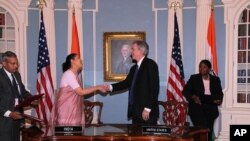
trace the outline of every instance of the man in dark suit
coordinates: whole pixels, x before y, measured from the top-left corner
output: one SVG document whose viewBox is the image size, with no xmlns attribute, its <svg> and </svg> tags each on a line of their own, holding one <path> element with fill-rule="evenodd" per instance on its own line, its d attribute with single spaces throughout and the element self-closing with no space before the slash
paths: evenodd
<svg viewBox="0 0 250 141">
<path fill-rule="evenodd" d="M 223 94 L 221 85 L 219 77 L 209 74 L 211 70 L 211 63 L 207 60 L 202 60 L 199 65 L 199 74 L 197 74 L 191 75 L 190 79 L 188 81 L 183 90 L 183 95 L 185 96 L 189 103 L 189 114 L 194 126 L 201 126 L 206 127 L 210 129 L 209 136 L 209 140 L 212 140 L 212 132 L 215 119 L 217 118 L 219 114 L 218 107 L 222 102 L 223 98 Z"/>
<path fill-rule="evenodd" d="M 155 61 L 151 59 L 147 58 L 148 50 L 148 46 L 146 42 L 141 40 L 137 40 L 132 43 L 131 49 L 131 53 L 132 59 L 137 63 L 133 66 L 132 66 L 125 80 L 111 85 L 109 87 L 110 90 L 114 92 L 115 91 L 129 89 L 129 94 L 128 115 L 128 119 L 132 119 L 132 124 L 157 124 L 157 120 L 159 116 L 158 98 L 159 92 L 159 76 L 158 67 Z"/>
<path fill-rule="evenodd" d="M 31 95 L 25 88 L 21 80 L 21 77 L 18 71 L 18 60 L 16 54 L 10 51 L 6 51 L 2 56 L 3 62 L 2 61 L 3 68 L 0 69 L 0 141 L 20 141 L 20 126 L 23 118 L 20 114 L 22 111 L 22 109 L 16 110 L 14 110 L 14 107 L 20 103 L 23 99 Z"/>
</svg>

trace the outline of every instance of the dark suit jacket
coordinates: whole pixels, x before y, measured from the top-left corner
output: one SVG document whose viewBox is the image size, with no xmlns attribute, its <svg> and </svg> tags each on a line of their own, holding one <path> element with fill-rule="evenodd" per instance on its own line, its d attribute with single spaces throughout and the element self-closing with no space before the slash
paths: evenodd
<svg viewBox="0 0 250 141">
<path fill-rule="evenodd" d="M 183 91 L 183 94 L 189 102 L 189 114 L 191 115 L 195 113 L 197 109 L 198 104 L 194 103 L 193 99 L 191 97 L 194 95 L 198 96 L 200 98 L 202 105 L 200 106 L 209 106 L 211 117 L 215 118 L 216 117 L 219 115 L 218 107 L 217 107 L 218 105 L 213 103 L 213 100 L 222 100 L 223 98 L 223 94 L 221 84 L 219 77 L 209 75 L 210 79 L 210 88 L 211 96 L 208 96 L 204 94 L 205 89 L 204 86 L 202 78 L 203 77 L 199 74 L 194 74 L 196 75 L 192 75 L 186 84 Z"/>
<path fill-rule="evenodd" d="M 150 116 L 150 118 L 158 118 L 159 116 L 158 98 L 159 92 L 159 76 L 158 67 L 156 63 L 151 59 L 145 57 L 142 62 L 140 67 L 139 68 L 136 80 L 135 79 L 134 94 L 134 103 L 132 108 L 128 108 L 128 118 L 131 118 L 131 116 L 137 118 L 141 118 L 144 108 L 148 108 L 151 109 Z M 113 90 L 113 91 L 117 91 L 126 89 L 130 89 L 136 67 L 135 65 L 131 67 L 130 71 L 125 80 L 122 81 L 114 84 L 112 84 Z"/>
<path fill-rule="evenodd" d="M 15 121 L 10 118 L 4 117 L 4 115 L 7 110 L 14 111 L 15 97 L 14 90 L 13 92 L 13 87 L 11 81 L 6 73 L 2 67 L 0 70 L 0 132 L 9 132 L 12 130 L 13 126 L 13 124 L 17 125 Z M 32 95 L 28 92 L 27 92 L 21 80 L 21 77 L 19 73 L 17 72 L 14 73 L 14 74 L 19 85 L 21 93 L 21 97 L 24 98 Z M 18 128 L 20 128 L 19 127 L 15 127 Z M 20 124 L 18 125 L 20 126 Z"/>
</svg>

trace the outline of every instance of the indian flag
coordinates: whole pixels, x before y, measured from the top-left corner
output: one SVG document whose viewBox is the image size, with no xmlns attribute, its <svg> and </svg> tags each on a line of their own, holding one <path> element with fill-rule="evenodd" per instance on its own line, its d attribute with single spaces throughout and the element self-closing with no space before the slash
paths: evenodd
<svg viewBox="0 0 250 141">
<path fill-rule="evenodd" d="M 71 53 L 75 53 L 79 55 L 80 57 L 80 48 L 78 34 L 76 21 L 75 16 L 75 11 L 73 11 L 72 20 L 72 40 Z"/>
<path fill-rule="evenodd" d="M 208 45 L 206 47 L 206 59 L 210 60 L 210 61 L 212 64 L 212 74 L 214 75 L 218 75 L 217 57 L 216 44 L 216 39 L 215 28 L 214 13 L 214 9 L 212 5 L 211 12 L 211 13 L 208 26 L 207 37 L 207 41 Z M 213 140 L 218 137 L 219 131 L 219 118 L 218 116 L 214 123 L 213 132 Z"/>
<path fill-rule="evenodd" d="M 214 17 L 214 10 L 212 7 L 211 12 L 211 13 L 208 26 L 207 39 L 208 44 L 206 50 L 206 59 L 210 60 L 212 64 L 212 69 L 216 76 L 217 75 L 218 75 L 217 59 L 216 42 L 215 26 Z"/>
<path fill-rule="evenodd" d="M 75 14 L 75 9 L 73 10 L 72 21 L 72 38 L 71 49 L 71 53 L 75 53 L 75 54 L 79 55 L 80 59 L 81 58 L 80 47 L 78 33 Z M 83 81 L 81 72 L 80 74 L 79 72 L 79 79 L 81 83 L 82 86 Z"/>
</svg>

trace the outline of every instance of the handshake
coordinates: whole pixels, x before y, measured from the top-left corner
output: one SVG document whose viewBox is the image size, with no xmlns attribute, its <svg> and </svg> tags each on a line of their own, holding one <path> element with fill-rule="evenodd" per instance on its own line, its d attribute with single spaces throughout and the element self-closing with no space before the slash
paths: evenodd
<svg viewBox="0 0 250 141">
<path fill-rule="evenodd" d="M 110 91 L 111 91 L 110 88 L 110 86 L 106 84 L 102 84 L 104 85 L 99 85 L 95 86 L 97 90 L 101 92 L 102 93 L 106 93 Z"/>
</svg>

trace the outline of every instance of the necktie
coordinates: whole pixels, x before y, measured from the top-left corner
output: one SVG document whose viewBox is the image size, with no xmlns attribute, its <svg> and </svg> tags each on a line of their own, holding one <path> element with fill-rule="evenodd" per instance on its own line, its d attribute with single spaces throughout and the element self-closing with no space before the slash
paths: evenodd
<svg viewBox="0 0 250 141">
<path fill-rule="evenodd" d="M 136 65 L 136 66 L 133 78 L 130 89 L 129 94 L 129 104 L 132 105 L 134 101 L 134 92 L 135 82 L 137 77 L 138 69 L 138 65 Z"/>
<path fill-rule="evenodd" d="M 20 94 L 18 88 L 18 84 L 17 86 L 16 80 L 13 73 L 12 75 L 11 73 L 12 78 L 12 82 L 13 88 L 15 95 L 16 99 L 17 97 L 20 103 L 21 101 L 21 99 Z"/>
</svg>

